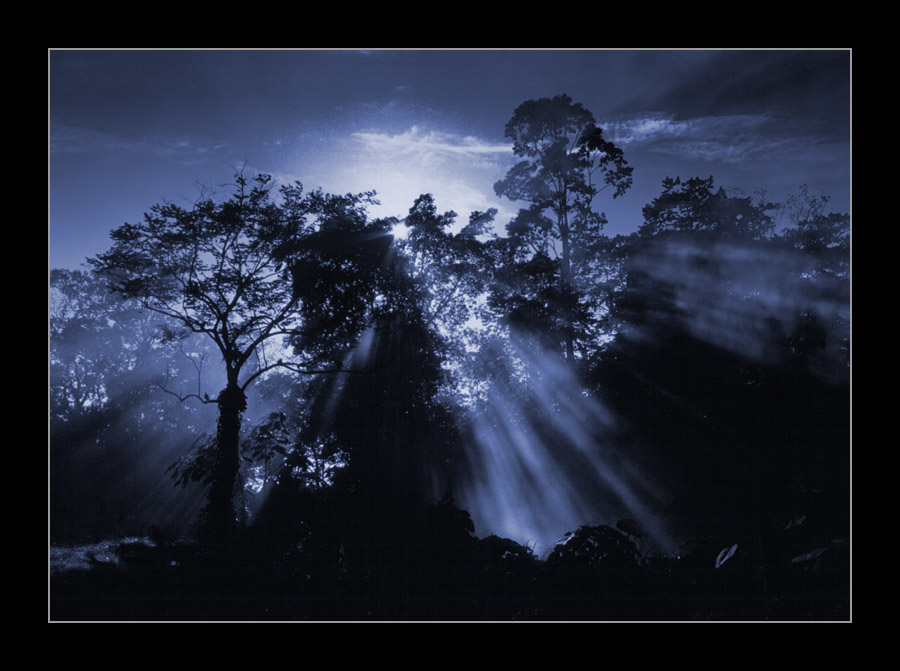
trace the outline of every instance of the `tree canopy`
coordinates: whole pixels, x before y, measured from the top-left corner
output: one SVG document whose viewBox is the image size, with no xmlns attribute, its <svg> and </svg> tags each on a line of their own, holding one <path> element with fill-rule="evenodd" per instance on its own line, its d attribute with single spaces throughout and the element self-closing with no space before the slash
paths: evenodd
<svg viewBox="0 0 900 671">
<path fill-rule="evenodd" d="M 735 237 L 762 239 L 770 236 L 775 231 L 775 222 L 772 215 L 777 206 L 762 199 L 755 199 L 740 193 L 730 194 L 723 188 L 715 189 L 714 180 L 712 176 L 705 179 L 697 177 L 682 181 L 680 177 L 663 179 L 662 193 L 643 209 L 644 221 L 639 228 L 639 233 L 645 236 L 656 235 L 667 232 L 682 232 L 713 233 Z"/>
<path fill-rule="evenodd" d="M 556 267 L 556 296 L 547 296 L 544 306 L 557 314 L 562 330 L 562 342 L 566 358 L 574 361 L 576 335 L 591 322 L 592 311 L 585 303 L 585 292 L 588 287 L 597 285 L 597 276 L 602 270 L 605 241 L 602 234 L 606 216 L 595 209 L 595 200 L 599 193 L 611 188 L 613 198 L 620 196 L 631 186 L 633 169 L 627 164 L 622 150 L 604 137 L 592 114 L 565 94 L 553 98 L 528 101 L 519 106 L 506 126 L 505 135 L 512 140 L 514 153 L 522 159 L 494 187 L 496 194 L 527 204 L 506 227 L 512 246 L 510 250 L 526 275 L 535 270 L 543 255 Z M 542 300 L 532 293 L 531 303 Z M 538 257 L 536 261 L 528 260 L 531 255 Z"/>
</svg>

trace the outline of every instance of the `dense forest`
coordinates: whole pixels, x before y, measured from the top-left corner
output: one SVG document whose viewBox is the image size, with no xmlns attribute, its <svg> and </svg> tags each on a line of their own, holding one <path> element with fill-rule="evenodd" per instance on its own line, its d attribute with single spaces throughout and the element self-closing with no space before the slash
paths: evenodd
<svg viewBox="0 0 900 671">
<path fill-rule="evenodd" d="M 664 180 L 634 234 L 607 237 L 602 204 L 632 186 L 632 166 L 582 105 L 560 96 L 522 103 L 505 128 L 518 161 L 494 191 L 522 207 L 511 221 L 498 221 L 497 212 L 441 213 L 429 193 L 417 198 L 404 218 L 371 218 L 375 192 L 335 194 L 239 173 L 226 192 L 207 194 L 188 207 L 162 203 L 111 232 L 111 246 L 80 269 L 49 271 L 49 614 L 51 620 L 845 620 L 850 618 L 850 217 L 800 185 L 785 203 L 719 186 L 712 177 L 674 175 Z"/>
</svg>

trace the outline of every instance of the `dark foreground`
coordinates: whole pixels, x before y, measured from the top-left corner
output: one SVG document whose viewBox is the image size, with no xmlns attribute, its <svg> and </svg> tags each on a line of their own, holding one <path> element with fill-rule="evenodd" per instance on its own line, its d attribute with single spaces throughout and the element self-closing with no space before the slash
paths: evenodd
<svg viewBox="0 0 900 671">
<path fill-rule="evenodd" d="M 225 551 L 193 542 L 154 543 L 145 538 L 97 545 L 80 555 L 80 566 L 57 551 L 51 559 L 49 617 L 51 621 L 677 621 L 850 621 L 850 546 L 839 540 L 805 555 L 777 558 L 763 566 L 752 553 L 736 548 L 730 554 L 712 544 L 683 558 L 636 557 L 629 552 L 634 546 L 607 527 L 592 527 L 540 561 L 515 542 L 493 536 L 455 547 L 413 544 L 346 549 L 342 546 L 269 548 L 246 537 Z"/>
</svg>

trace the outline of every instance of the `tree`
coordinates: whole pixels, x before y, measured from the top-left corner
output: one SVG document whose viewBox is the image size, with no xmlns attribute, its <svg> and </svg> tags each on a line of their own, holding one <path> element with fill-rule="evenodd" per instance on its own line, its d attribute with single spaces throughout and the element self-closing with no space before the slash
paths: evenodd
<svg viewBox="0 0 900 671">
<path fill-rule="evenodd" d="M 819 257 L 815 275 L 849 279 L 850 253 L 850 217 L 848 213 L 826 212 L 829 197 L 823 195 L 817 198 L 810 195 L 806 185 L 800 187 L 799 193 L 789 197 L 784 206 L 788 219 L 788 226 L 780 232 L 780 237 L 794 247 L 812 256 Z"/>
<path fill-rule="evenodd" d="M 516 243 L 518 256 L 543 253 L 558 263 L 558 279 L 566 358 L 571 361 L 575 358 L 574 345 L 580 290 L 595 280 L 592 276 L 602 255 L 602 230 L 606 222 L 605 214 L 594 210 L 594 201 L 601 191 L 612 189 L 614 198 L 623 195 L 632 183 L 632 168 L 628 166 L 621 149 L 604 138 L 591 113 L 565 94 L 553 98 L 527 101 L 519 106 L 506 126 L 505 136 L 512 140 L 514 153 L 522 158 L 494 188 L 498 195 L 529 203 L 507 227 L 509 235 Z"/>
<path fill-rule="evenodd" d="M 423 194 L 417 198 L 403 222 L 410 230 L 405 239 L 397 241 L 398 252 L 403 258 L 403 262 L 397 265 L 397 269 L 407 280 L 406 297 L 416 299 L 410 303 L 421 316 L 426 327 L 440 333 L 445 358 L 458 358 L 476 336 L 471 326 L 481 315 L 482 297 L 490 280 L 493 263 L 488 245 L 482 238 L 493 238 L 492 223 L 497 210 L 471 212 L 468 223 L 456 233 L 452 233 L 457 215 L 451 211 L 439 215 L 432 194 Z M 457 350 L 451 354 L 448 349 L 453 347 Z"/>
<path fill-rule="evenodd" d="M 182 348 L 185 356 L 172 357 L 159 345 L 172 335 L 173 323 L 143 309 L 138 301 L 115 295 L 105 277 L 81 270 L 52 269 L 50 275 L 50 391 L 52 420 L 64 422 L 83 420 L 87 415 L 116 411 L 125 406 L 131 406 L 157 388 L 164 377 L 182 384 L 191 380 L 185 376 L 189 369 L 196 376 L 199 359 L 209 354 L 198 349 L 196 340 L 190 343 L 191 354 Z"/>
<path fill-rule="evenodd" d="M 312 319 L 323 314 L 327 303 L 304 302 L 294 287 L 298 275 L 292 267 L 292 246 L 347 219 L 357 221 L 373 194 L 332 197 L 317 191 L 305 194 L 299 182 L 280 188 L 281 204 L 272 201 L 270 176 L 261 174 L 252 181 L 238 174 L 233 192 L 224 202 L 205 197 L 188 209 L 169 203 L 153 206 L 140 224 L 125 224 L 112 232 L 113 248 L 89 261 L 121 295 L 138 300 L 142 306 L 178 327 L 169 329 L 167 336 L 172 341 L 197 333 L 210 339 L 220 355 L 226 386 L 214 396 L 200 392 L 184 394 L 167 388 L 182 401 L 192 398 L 219 406 L 213 454 L 207 475 L 209 483 L 208 501 L 205 511 L 207 529 L 213 538 L 226 539 L 235 523 L 233 498 L 239 466 L 239 437 L 248 386 L 269 371 L 281 368 L 300 373 L 314 373 L 345 315 L 334 313 L 332 321 Z M 290 342 L 316 350 L 306 357 L 299 348 L 291 358 L 287 346 Z"/>
<path fill-rule="evenodd" d="M 803 307 L 798 332 L 789 336 L 791 350 L 804 367 L 808 364 L 822 371 L 823 363 L 833 377 L 848 379 L 850 360 L 850 279 L 851 225 L 849 213 L 827 212 L 828 196 L 812 197 L 805 185 L 800 187 L 799 193 L 789 197 L 783 208 L 788 218 L 788 225 L 775 236 L 793 250 L 798 250 L 804 261 L 794 269 L 794 274 L 816 299 Z"/>
<path fill-rule="evenodd" d="M 645 308 L 656 301 L 655 313 L 678 307 L 683 323 L 690 324 L 694 333 L 756 357 L 767 358 L 783 355 L 781 340 L 790 341 L 800 360 L 818 369 L 817 374 L 838 378 L 845 377 L 849 358 L 849 255 L 850 223 L 848 214 L 826 213 L 827 197 L 813 198 L 804 186 L 783 205 L 716 187 L 712 178 L 665 178 L 661 195 L 643 208 L 644 222 L 630 245 L 629 282 L 631 288 L 619 305 L 624 306 L 641 292 L 644 316 L 652 313 Z M 776 234 L 774 214 L 786 213 L 789 224 Z M 712 305 L 729 305 L 727 310 L 710 310 Z"/>
<path fill-rule="evenodd" d="M 770 214 L 777 206 L 762 199 L 755 200 L 740 193 L 729 194 L 724 188 L 715 189 L 714 180 L 711 175 L 707 180 L 696 177 L 683 181 L 679 178 L 665 178 L 662 183 L 662 194 L 643 208 L 644 222 L 639 228 L 639 235 L 650 236 L 668 232 L 703 232 L 732 237 L 743 237 L 749 239 L 765 239 L 774 232 L 775 222 Z"/>
<path fill-rule="evenodd" d="M 361 276 L 365 285 L 354 290 L 355 296 L 368 289 L 364 334 L 357 341 L 347 359 L 360 374 L 322 377 L 310 406 L 310 419 L 302 434 L 307 444 L 326 435 L 349 454 L 348 467 L 342 475 L 344 485 L 366 498 L 367 514 L 398 501 L 396 508 L 412 509 L 424 500 L 424 469 L 452 433 L 445 405 L 450 380 L 447 371 L 464 345 L 469 321 L 475 313 L 476 296 L 483 291 L 485 267 L 482 244 L 475 238 L 487 232 L 493 212 L 473 213 L 467 226 L 454 235 L 451 231 L 456 215 L 452 212 L 439 214 L 430 193 L 417 198 L 404 222 L 410 231 L 404 240 L 395 240 L 389 250 L 373 250 L 372 260 L 382 259 L 377 270 Z M 307 282 L 294 285 L 302 297 L 314 287 Z M 313 293 L 320 298 L 336 291 L 320 287 Z M 384 236 L 367 241 L 370 246 L 385 240 Z M 301 270 L 298 275 L 307 279 L 310 273 Z"/>
<path fill-rule="evenodd" d="M 378 595 L 396 600 L 409 587 L 408 580 L 426 522 L 426 503 L 437 487 L 447 487 L 446 462 L 456 440 L 454 419 L 441 392 L 447 385 L 447 333 L 459 334 L 467 317 L 468 293 L 478 289 L 475 237 L 486 222 L 480 215 L 457 235 L 450 233 L 454 213 L 438 214 L 430 195 L 418 198 L 405 221 L 411 232 L 401 243 L 345 221 L 291 245 L 295 292 L 303 305 L 316 309 L 307 317 L 339 336 L 343 326 L 333 332 L 327 324 L 348 324 L 331 317 L 357 313 L 364 327 L 340 360 L 343 368 L 353 368 L 354 374 L 336 373 L 312 378 L 305 404 L 288 412 L 288 422 L 298 427 L 295 444 L 258 518 L 261 528 L 272 530 L 271 537 L 284 540 L 301 532 L 308 535 L 304 546 L 317 548 L 325 564 L 338 560 L 369 582 Z M 370 273 L 351 272 L 368 264 L 372 262 Z M 289 413 L 306 415 L 301 422 Z"/>
</svg>

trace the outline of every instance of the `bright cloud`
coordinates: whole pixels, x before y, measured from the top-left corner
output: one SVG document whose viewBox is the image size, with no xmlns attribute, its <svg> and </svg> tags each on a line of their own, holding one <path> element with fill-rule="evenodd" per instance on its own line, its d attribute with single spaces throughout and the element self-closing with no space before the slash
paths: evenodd
<svg viewBox="0 0 900 671">
<path fill-rule="evenodd" d="M 661 139 L 668 139 L 686 134 L 690 129 L 690 122 L 678 121 L 653 116 L 603 124 L 604 131 L 612 141 L 623 146 L 634 145 L 643 145 L 655 142 Z"/>
<path fill-rule="evenodd" d="M 454 135 L 412 126 L 407 132 L 394 135 L 372 132 L 362 132 L 354 133 L 354 137 L 368 150 L 389 155 L 398 158 L 413 158 L 419 160 L 447 160 L 459 158 L 470 159 L 512 154 L 512 145 L 488 143 L 471 136 L 462 137 Z"/>
</svg>

